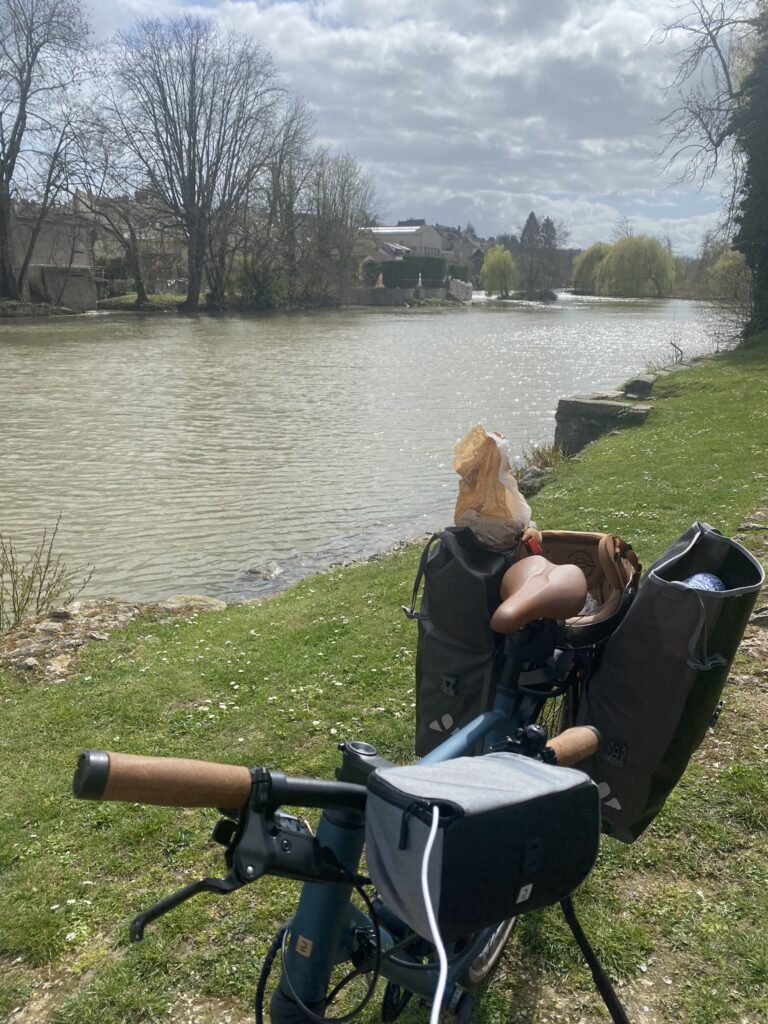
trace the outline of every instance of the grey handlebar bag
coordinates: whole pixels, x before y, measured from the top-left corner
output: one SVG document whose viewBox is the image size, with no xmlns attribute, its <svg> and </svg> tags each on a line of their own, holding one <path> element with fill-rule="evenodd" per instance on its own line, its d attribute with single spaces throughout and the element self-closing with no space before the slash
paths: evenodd
<svg viewBox="0 0 768 1024">
<path fill-rule="evenodd" d="M 637 839 L 659 813 L 713 721 L 732 662 L 764 580 L 763 568 L 746 549 L 706 524 L 697 522 L 669 547 L 641 579 L 636 597 L 623 621 L 608 640 L 579 707 L 577 723 L 597 726 L 602 738 L 602 751 L 579 765 L 600 785 L 603 831 L 628 844 Z M 684 582 L 699 572 L 717 576 L 726 587 L 722 591 L 699 590 Z"/>
<path fill-rule="evenodd" d="M 570 894 L 590 873 L 598 853 L 600 827 L 598 787 L 581 771 L 553 766 L 517 754 L 500 752 L 477 757 L 464 757 L 440 763 L 378 769 L 369 776 L 366 812 L 366 860 L 368 873 L 387 907 L 420 936 L 433 940 L 421 884 L 421 870 L 436 803 L 440 808 L 439 826 L 428 864 L 428 891 L 442 939 L 453 940 L 521 913 L 552 904 Z"/>
</svg>

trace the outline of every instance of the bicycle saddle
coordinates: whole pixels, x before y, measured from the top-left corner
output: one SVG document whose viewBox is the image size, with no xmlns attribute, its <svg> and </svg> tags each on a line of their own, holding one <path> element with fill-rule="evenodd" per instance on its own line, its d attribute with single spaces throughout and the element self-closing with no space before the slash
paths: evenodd
<svg viewBox="0 0 768 1024">
<path fill-rule="evenodd" d="M 577 615 L 584 606 L 588 590 L 586 577 L 580 568 L 571 564 L 557 565 L 538 555 L 534 555 L 514 563 L 505 573 L 500 586 L 502 602 L 491 617 L 491 628 L 500 633 L 511 633 L 535 620 L 544 618 L 559 620 Z"/>
</svg>

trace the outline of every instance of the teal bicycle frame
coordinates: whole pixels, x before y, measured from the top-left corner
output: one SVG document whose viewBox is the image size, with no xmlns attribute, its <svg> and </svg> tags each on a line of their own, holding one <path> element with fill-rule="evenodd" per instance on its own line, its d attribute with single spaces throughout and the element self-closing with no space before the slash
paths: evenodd
<svg viewBox="0 0 768 1024">
<path fill-rule="evenodd" d="M 301 1003 L 314 1014 L 322 1015 L 333 967 L 354 957 L 361 935 L 372 930 L 370 918 L 351 903 L 352 885 L 304 884 L 296 912 L 290 927 L 290 940 L 285 944 L 280 987 L 281 999 L 273 1000 L 271 1015 L 274 1024 L 286 1024 L 289 1016 L 293 1024 L 300 1019 Z M 498 688 L 492 710 L 481 714 L 421 759 L 421 763 L 439 763 L 470 754 L 480 748 L 483 752 L 535 721 L 545 698 L 522 692 L 516 684 L 524 681 L 525 673 L 516 672 L 509 684 Z M 438 980 L 438 964 L 426 963 L 408 954 L 400 945 L 403 938 L 379 920 L 381 951 L 380 974 L 391 983 L 431 1004 Z M 364 812 L 323 811 L 317 834 L 318 843 L 330 849 L 350 874 L 357 874 L 364 844 L 365 826 Z M 500 928 L 498 923 L 475 934 L 450 961 L 443 1006 L 451 1011 L 456 1009 L 465 990 L 459 983 Z M 280 1013 L 286 998 L 296 1004 L 290 1013 Z M 341 781 L 358 781 L 346 777 L 343 769 L 338 773 Z M 377 753 L 368 747 L 372 761 Z M 387 954 L 397 946 L 396 957 Z"/>
</svg>

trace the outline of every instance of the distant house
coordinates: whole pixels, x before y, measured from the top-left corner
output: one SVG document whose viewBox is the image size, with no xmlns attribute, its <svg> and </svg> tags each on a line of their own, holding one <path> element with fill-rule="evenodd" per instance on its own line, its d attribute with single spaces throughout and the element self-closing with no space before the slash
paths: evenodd
<svg viewBox="0 0 768 1024">
<path fill-rule="evenodd" d="M 85 268 L 90 266 L 90 234 L 88 228 L 74 213 L 73 209 L 67 205 L 49 208 L 40 224 L 41 211 L 36 202 L 21 201 L 14 204 L 14 219 L 15 223 L 13 260 L 16 267 L 20 266 L 31 242 L 33 246 L 30 265 L 43 265 Z"/>
<path fill-rule="evenodd" d="M 443 252 L 441 234 L 432 226 L 422 223 L 412 223 L 393 226 L 367 227 L 363 230 L 369 232 L 378 248 L 386 244 L 400 247 L 408 251 L 406 255 L 423 256 L 440 256 Z"/>
<path fill-rule="evenodd" d="M 377 257 L 379 260 L 396 259 L 402 259 L 411 254 L 411 249 L 403 245 L 396 243 L 379 241 L 377 245 Z"/>
</svg>

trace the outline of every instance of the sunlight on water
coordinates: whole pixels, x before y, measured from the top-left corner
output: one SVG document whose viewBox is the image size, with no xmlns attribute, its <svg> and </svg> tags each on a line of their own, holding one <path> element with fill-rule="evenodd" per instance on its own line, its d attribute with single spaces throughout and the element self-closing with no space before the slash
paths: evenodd
<svg viewBox="0 0 768 1024">
<path fill-rule="evenodd" d="M 217 318 L 206 317 L 97 315 L 30 323 L 0 322 L 0 529 L 25 548 L 62 512 L 61 549 L 68 562 L 89 562 L 97 567 L 88 592 L 151 600 L 183 591 L 247 598 L 334 561 L 358 558 L 451 522 L 457 482 L 451 467 L 452 444 L 477 421 L 510 437 L 512 451 L 552 438 L 558 398 L 614 386 L 652 362 L 670 361 L 672 340 L 689 355 L 707 350 L 708 307 L 685 302 L 564 300 L 549 306 L 496 307 Z"/>
</svg>

